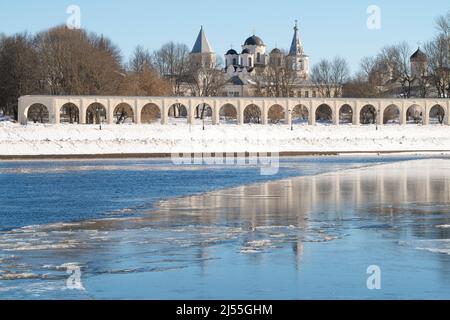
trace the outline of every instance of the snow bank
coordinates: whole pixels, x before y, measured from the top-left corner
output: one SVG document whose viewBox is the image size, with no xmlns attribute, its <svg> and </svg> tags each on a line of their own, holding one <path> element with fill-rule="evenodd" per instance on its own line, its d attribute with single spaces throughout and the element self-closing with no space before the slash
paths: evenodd
<svg viewBox="0 0 450 320">
<path fill-rule="evenodd" d="M 378 132 L 375 126 L 358 126 L 344 125 L 340 126 L 324 125 L 308 126 L 304 125 L 296 126 L 293 132 L 289 127 L 281 125 L 239 125 L 207 126 L 205 132 L 200 125 L 191 126 L 187 125 L 118 125 L 103 126 L 103 130 L 99 130 L 98 126 L 76 125 L 34 125 L 22 126 L 9 122 L 0 122 L 0 155 L 6 156 L 61 155 L 121 154 L 189 152 L 264 152 L 272 151 L 283 152 L 346 152 L 439 151 L 450 151 L 450 126 L 390 125 L 379 127 Z"/>
</svg>

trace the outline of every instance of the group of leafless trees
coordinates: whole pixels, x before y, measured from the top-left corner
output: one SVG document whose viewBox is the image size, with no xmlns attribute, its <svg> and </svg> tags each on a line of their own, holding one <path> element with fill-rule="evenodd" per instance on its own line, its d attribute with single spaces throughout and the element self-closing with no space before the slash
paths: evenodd
<svg viewBox="0 0 450 320">
<path fill-rule="evenodd" d="M 406 42 L 384 47 L 379 54 L 373 57 L 367 57 L 362 60 L 360 70 L 351 81 L 344 86 L 344 95 L 351 97 L 373 97 L 396 96 L 407 98 L 414 96 L 423 98 L 431 96 L 436 96 L 442 98 L 450 97 L 450 12 L 436 19 L 436 25 L 437 33 L 434 39 L 428 42 L 421 48 L 422 52 L 416 58 L 416 70 L 413 70 L 410 59 L 414 51 Z"/>
<path fill-rule="evenodd" d="M 426 44 L 425 48 L 428 59 L 429 69 L 429 78 L 430 84 L 436 88 L 437 92 L 440 97 L 450 97 L 450 11 L 447 15 L 439 17 L 436 22 L 438 33 L 434 40 Z"/>
<path fill-rule="evenodd" d="M 292 59 L 286 53 L 281 51 L 280 54 L 273 56 L 267 68 L 256 73 L 256 89 L 254 93 L 255 96 L 272 97 L 295 97 L 300 95 L 298 90 L 304 84 L 302 76 L 295 69 L 295 64 Z M 336 56 L 332 61 L 324 59 L 315 65 L 311 71 L 311 82 L 318 97 L 338 97 L 342 95 L 342 89 L 344 84 L 349 80 L 350 74 L 348 64 L 345 59 Z M 244 113 L 245 121 L 252 122 L 259 121 L 260 117 L 259 112 L 257 108 L 250 108 Z M 280 108 L 270 112 L 269 117 L 271 122 L 278 122 L 284 118 L 283 110 Z"/>
<path fill-rule="evenodd" d="M 10 36 L 0 35 L 0 114 L 17 117 L 17 101 L 20 96 L 34 94 L 71 95 L 130 95 L 143 96 L 182 95 L 182 91 L 187 89 L 181 87 L 183 83 L 188 83 L 192 92 L 198 95 L 217 95 L 222 80 L 218 76 L 219 71 L 215 67 L 206 67 L 195 64 L 189 59 L 189 51 L 186 45 L 169 43 L 153 53 L 139 46 L 135 50 L 129 62 L 124 62 L 119 49 L 107 38 L 81 30 L 73 30 L 61 26 L 33 35 L 23 33 Z M 45 107 L 32 109 L 35 121 L 40 122 L 45 116 Z M 124 122 L 130 116 L 125 108 L 118 111 L 117 122 Z M 68 105 L 65 111 L 71 122 L 77 122 L 76 115 Z M 97 113 L 91 117 L 98 117 Z"/>
<path fill-rule="evenodd" d="M 339 97 L 343 95 L 342 89 L 345 83 L 349 80 L 350 76 L 350 72 L 349 67 L 347 61 L 343 58 L 339 57 L 335 57 L 332 61 L 324 59 L 315 65 L 311 71 L 311 78 L 312 82 L 316 85 L 316 88 L 320 96 L 325 97 Z"/>
<path fill-rule="evenodd" d="M 219 58 L 204 61 L 199 57 L 191 56 L 187 45 L 179 43 L 169 42 L 153 53 L 152 57 L 153 65 L 159 73 L 170 85 L 172 94 L 179 96 L 189 95 L 194 96 L 202 96 L 206 97 L 213 96 L 218 96 L 222 94 L 222 90 L 226 82 L 225 76 L 222 71 L 221 62 Z M 202 105 L 197 108 L 196 117 L 203 119 L 207 111 L 207 105 Z M 183 105 L 173 107 L 172 116 L 183 116 Z"/>
<path fill-rule="evenodd" d="M 269 63 L 268 67 L 260 72 L 257 72 L 256 80 L 257 84 L 256 95 L 270 97 L 288 97 L 293 95 L 292 91 L 293 87 L 297 80 L 297 74 L 294 69 L 292 62 L 287 55 L 287 52 L 280 50 L 280 53 L 273 55 Z"/>
<path fill-rule="evenodd" d="M 80 30 L 71 30 L 65 27 L 56 27 L 33 36 L 26 33 L 0 37 L 0 113 L 17 116 L 17 101 L 19 96 L 33 94 L 72 95 L 114 95 L 118 94 L 131 95 L 149 95 L 170 94 L 170 87 L 154 68 L 152 62 L 143 50 L 138 48 L 128 64 L 124 64 L 119 50 L 110 40 L 102 36 Z M 67 114 L 74 114 L 68 106 Z M 71 121 L 77 120 L 71 115 Z"/>
</svg>

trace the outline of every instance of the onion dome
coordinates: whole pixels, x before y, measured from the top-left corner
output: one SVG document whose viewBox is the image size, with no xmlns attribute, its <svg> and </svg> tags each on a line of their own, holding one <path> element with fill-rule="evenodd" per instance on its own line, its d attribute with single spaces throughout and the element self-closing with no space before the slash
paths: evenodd
<svg viewBox="0 0 450 320">
<path fill-rule="evenodd" d="M 277 48 L 276 48 L 272 50 L 271 53 L 272 54 L 282 54 L 281 50 Z"/>
<path fill-rule="evenodd" d="M 264 44 L 261 38 L 260 38 L 255 35 L 253 35 L 246 40 L 244 44 L 246 46 L 254 45 L 259 46 L 264 46 Z"/>
<path fill-rule="evenodd" d="M 421 51 L 419 47 L 416 52 L 412 55 L 410 59 L 413 60 L 427 60 L 427 58 L 426 54 Z"/>
<path fill-rule="evenodd" d="M 227 55 L 238 55 L 238 54 L 234 49 L 230 49 L 226 54 Z"/>
</svg>

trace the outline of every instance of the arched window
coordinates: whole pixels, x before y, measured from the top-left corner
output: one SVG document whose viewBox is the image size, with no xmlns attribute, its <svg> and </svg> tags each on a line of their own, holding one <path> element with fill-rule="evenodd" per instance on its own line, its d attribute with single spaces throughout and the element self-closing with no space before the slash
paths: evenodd
<svg viewBox="0 0 450 320">
<path fill-rule="evenodd" d="M 248 59 L 248 66 L 250 66 L 251 68 L 252 64 L 252 59 L 250 56 Z"/>
<path fill-rule="evenodd" d="M 233 58 L 233 65 L 237 65 L 237 59 L 235 58 Z"/>
<path fill-rule="evenodd" d="M 260 63 L 261 61 L 261 55 L 258 51 L 257 56 L 257 62 Z"/>
</svg>

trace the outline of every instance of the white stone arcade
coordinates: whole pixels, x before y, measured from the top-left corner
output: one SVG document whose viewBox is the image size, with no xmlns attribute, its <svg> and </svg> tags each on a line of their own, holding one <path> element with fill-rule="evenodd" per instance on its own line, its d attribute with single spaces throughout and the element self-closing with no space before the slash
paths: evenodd
<svg viewBox="0 0 450 320">
<path fill-rule="evenodd" d="M 105 115 L 106 123 L 111 124 L 115 123 L 114 117 L 118 106 L 127 106 L 132 112 L 131 118 L 135 124 L 141 124 L 143 111 L 150 107 L 156 110 L 161 124 L 168 124 L 171 107 L 183 105 L 187 118 L 187 123 L 193 124 L 195 120 L 197 107 L 206 105 L 210 107 L 212 122 L 215 126 L 221 124 L 221 112 L 223 107 L 234 108 L 238 125 L 244 124 L 244 111 L 250 106 L 258 108 L 261 119 L 260 124 L 269 124 L 269 110 L 274 107 L 282 108 L 285 117 L 284 124 L 291 125 L 293 111 L 300 107 L 307 112 L 309 125 L 315 125 L 319 108 L 328 110 L 333 124 L 339 125 L 342 112 L 345 108 L 352 119 L 352 125 L 361 125 L 361 113 L 364 108 L 370 107 L 378 114 L 383 115 L 388 108 L 397 110 L 399 117 L 399 122 L 402 126 L 408 122 L 408 112 L 413 108 L 419 109 L 424 126 L 430 124 L 430 116 L 438 107 L 446 125 L 450 124 L 450 99 L 361 99 L 339 98 L 261 98 L 254 97 L 244 98 L 212 97 L 138 97 L 92 96 L 24 96 L 19 99 L 18 112 L 18 119 L 21 124 L 27 124 L 30 107 L 37 104 L 46 106 L 48 113 L 48 123 L 60 124 L 62 108 L 69 104 L 77 109 L 79 125 L 88 123 L 88 108 L 94 104 L 103 108 Z M 379 125 L 383 124 L 383 116 L 376 117 Z"/>
</svg>

